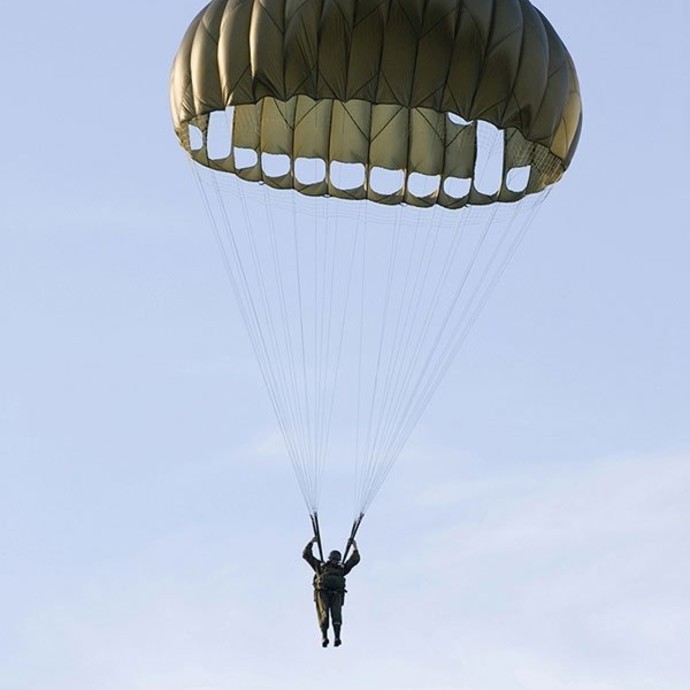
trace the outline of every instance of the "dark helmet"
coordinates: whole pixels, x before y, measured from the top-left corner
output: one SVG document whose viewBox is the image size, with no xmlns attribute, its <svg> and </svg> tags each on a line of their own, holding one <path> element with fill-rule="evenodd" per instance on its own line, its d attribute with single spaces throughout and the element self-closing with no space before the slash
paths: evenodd
<svg viewBox="0 0 690 690">
<path fill-rule="evenodd" d="M 331 561 L 339 562 L 342 558 L 342 556 L 341 552 L 337 550 L 334 550 L 329 553 L 328 560 Z"/>
</svg>

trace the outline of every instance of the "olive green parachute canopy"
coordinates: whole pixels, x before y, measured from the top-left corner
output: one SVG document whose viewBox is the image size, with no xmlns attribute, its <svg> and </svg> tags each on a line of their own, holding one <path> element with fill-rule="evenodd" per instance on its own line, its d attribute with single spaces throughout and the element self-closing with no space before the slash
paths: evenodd
<svg viewBox="0 0 690 690">
<path fill-rule="evenodd" d="M 281 188 L 293 188 L 303 193 L 425 206 L 436 204 L 448 207 L 516 200 L 558 181 L 568 166 L 578 142 L 582 118 L 578 80 L 570 54 L 548 21 L 526 0 L 214 0 L 193 20 L 176 55 L 171 76 L 170 98 L 175 131 L 183 148 L 201 165 Z M 475 185 L 478 121 L 489 122 L 502 132 L 503 182 L 494 194 L 481 193 Z M 209 128 L 214 113 L 227 113 L 229 149 L 219 157 L 208 150 Z M 349 190 L 338 187 L 329 172 L 333 163 L 359 164 L 364 173 L 360 182 Z M 400 189 L 390 194 L 378 193 L 368 181 L 376 168 L 402 172 Z M 300 158 L 323 161 L 322 180 L 301 182 L 294 165 Z M 438 179 L 436 191 L 422 198 L 414 195 L 407 184 L 413 173 Z M 285 171 L 271 174 L 262 163 L 265 153 L 290 159 Z M 514 169 L 529 169 L 524 189 L 511 189 L 507 176 Z M 459 198 L 449 193 L 448 180 L 470 180 L 469 190 Z"/>
</svg>

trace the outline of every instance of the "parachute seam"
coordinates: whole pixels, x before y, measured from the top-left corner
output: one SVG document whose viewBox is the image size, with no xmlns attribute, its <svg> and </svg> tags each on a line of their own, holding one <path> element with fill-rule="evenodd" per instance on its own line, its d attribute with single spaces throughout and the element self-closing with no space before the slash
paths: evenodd
<svg viewBox="0 0 690 690">
<path fill-rule="evenodd" d="M 515 92 L 515 88 L 523 67 L 526 39 L 526 27 L 527 27 L 524 7 L 522 2 L 516 3 L 520 9 L 522 32 L 520 43 L 517 68 L 514 73 L 510 89 L 511 98 L 507 101 L 501 119 L 502 123 L 505 120 L 510 100 L 514 101 L 517 106 L 520 119 L 520 125 L 519 132 L 524 135 L 525 124 L 523 120 L 524 114 L 521 104 Z"/>
<path fill-rule="evenodd" d="M 548 51 L 547 68 L 547 81 L 539 105 L 536 109 L 536 114 L 532 122 L 538 122 L 541 116 L 542 111 L 548 95 L 551 91 L 555 75 L 559 73 L 563 68 L 565 64 L 565 60 L 553 69 L 551 67 L 553 60 L 553 49 L 551 37 L 545 29 L 546 47 Z M 534 142 L 535 136 L 530 139 L 535 143 L 542 143 L 544 140 L 541 136 L 538 142 Z M 549 147 L 551 142 L 549 141 Z M 543 23 L 543 15 L 542 20 Z"/>
<path fill-rule="evenodd" d="M 407 96 L 407 134 L 405 164 L 405 171 L 403 186 L 403 200 L 408 196 L 408 172 L 410 168 L 410 161 L 414 112 L 412 105 L 412 96 L 415 91 L 415 87 L 419 62 L 419 55 L 421 35 L 417 31 L 417 37 L 413 69 L 409 85 L 409 90 Z M 428 6 L 428 0 L 422 0 L 422 9 L 421 16 L 423 24 L 425 18 Z M 400 6 L 411 27 L 414 28 L 411 20 L 401 3 Z"/>
<path fill-rule="evenodd" d="M 435 108 L 438 112 L 443 114 L 446 88 L 450 71 L 453 63 L 452 58 L 455 47 L 455 40 L 457 33 L 458 18 L 456 17 L 453 27 L 451 48 L 444 79 L 435 87 L 430 91 L 423 95 L 419 101 L 423 102 L 427 100 L 432 100 L 435 104 Z M 438 26 L 442 24 L 456 12 L 459 17 L 460 13 L 456 6 L 454 6 L 436 22 L 420 34 L 419 43 L 421 43 L 422 39 L 431 34 Z M 432 98 L 433 94 L 438 94 L 437 100 Z"/>
<path fill-rule="evenodd" d="M 476 119 L 476 115 L 474 111 L 478 92 L 480 90 L 482 79 L 486 71 L 487 59 L 487 55 L 489 52 L 493 35 L 495 22 L 497 11 L 497 5 L 496 0 L 493 0 L 491 4 L 491 16 L 488 30 L 486 40 L 483 47 L 483 52 L 479 72 L 476 76 L 474 86 L 474 90 L 470 104 L 470 112 L 472 115 L 472 119 Z M 467 11 L 473 20 L 478 29 L 479 25 L 471 11 Z M 480 31 L 477 32 L 481 35 Z"/>
<path fill-rule="evenodd" d="M 388 23 L 389 21 L 393 0 L 387 0 L 387 8 L 385 18 L 383 25 L 379 55 L 378 64 L 379 68 L 373 76 L 371 81 L 376 80 L 375 91 L 375 96 L 377 100 L 380 90 L 379 86 L 382 78 L 385 80 L 385 75 L 383 75 L 382 62 L 385 52 Z"/>
<path fill-rule="evenodd" d="M 482 112 L 477 114 L 477 118 L 481 118 L 482 115 L 492 110 L 501 103 L 506 102 L 500 117 L 498 127 L 504 130 L 505 126 L 504 121 L 508 108 L 509 100 L 500 99 L 483 110 Z M 523 41 L 521 38 L 520 45 L 520 54 L 517 67 L 512 77 L 510 89 L 510 94 L 517 101 L 514 92 L 515 84 L 519 73 L 522 56 L 522 51 Z M 497 43 L 493 45 L 487 55 L 487 61 L 490 55 L 496 51 L 498 47 L 505 43 L 521 30 L 517 28 L 510 32 Z M 524 39 L 524 22 L 521 22 L 522 26 L 522 35 Z M 521 8 L 521 2 L 516 4 Z M 523 16 L 521 9 L 521 17 Z"/>
<path fill-rule="evenodd" d="M 317 41 L 315 55 L 315 77 L 316 93 L 320 94 L 319 82 L 322 81 L 332 93 L 334 90 L 329 82 L 321 73 L 320 64 L 320 60 L 323 28 L 325 23 L 325 17 L 327 2 L 327 0 L 320 0 L 321 4 L 319 15 L 319 19 L 317 31 Z"/>
</svg>

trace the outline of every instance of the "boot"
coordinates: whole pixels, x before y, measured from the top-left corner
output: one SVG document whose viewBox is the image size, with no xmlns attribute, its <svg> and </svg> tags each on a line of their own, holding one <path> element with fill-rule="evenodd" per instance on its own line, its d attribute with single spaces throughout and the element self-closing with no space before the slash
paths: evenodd
<svg viewBox="0 0 690 690">
<path fill-rule="evenodd" d="M 327 632 L 327 628 L 321 630 L 322 634 L 322 647 L 326 648 L 329 644 L 329 640 Z"/>
<path fill-rule="evenodd" d="M 339 624 L 335 624 L 333 625 L 335 638 L 334 643 L 335 648 L 339 646 L 343 643 L 342 642 L 340 638 L 340 633 L 341 625 Z"/>
</svg>

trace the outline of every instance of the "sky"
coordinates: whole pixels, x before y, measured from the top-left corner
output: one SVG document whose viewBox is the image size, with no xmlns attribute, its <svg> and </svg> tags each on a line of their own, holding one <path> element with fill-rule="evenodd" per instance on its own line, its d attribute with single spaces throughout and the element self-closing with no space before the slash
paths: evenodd
<svg viewBox="0 0 690 690">
<path fill-rule="evenodd" d="M 690 667 L 683 643 L 690 635 L 690 339 L 686 164 L 690 110 L 690 5 L 684 0 L 538 1 L 575 58 L 584 98 L 585 129 L 572 167 L 540 212 L 529 234 L 417 428 L 361 530 L 362 562 L 349 578 L 342 649 L 320 649 L 308 570 L 299 553 L 310 535 L 309 523 L 192 177 L 172 132 L 167 101 L 168 73 L 178 42 L 202 2 L 39 3 L 5 4 L 0 12 L 0 73 L 4 95 L 0 188 L 0 690 L 280 690 L 384 686 L 401 690 L 685 690 Z M 340 539 L 338 528 L 324 525 L 326 543 Z"/>
</svg>

